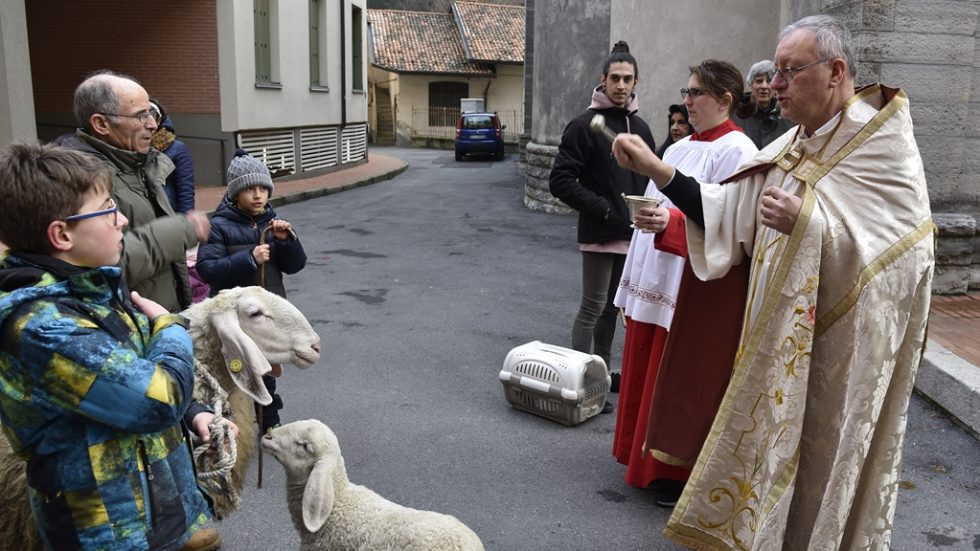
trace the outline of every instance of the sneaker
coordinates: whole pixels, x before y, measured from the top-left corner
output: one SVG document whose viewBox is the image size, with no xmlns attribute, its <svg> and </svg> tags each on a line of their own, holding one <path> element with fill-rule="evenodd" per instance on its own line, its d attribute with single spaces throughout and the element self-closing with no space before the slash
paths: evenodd
<svg viewBox="0 0 980 551">
<path fill-rule="evenodd" d="M 620 388 L 620 372 L 610 372 L 609 374 L 611 379 L 610 390 L 611 393 L 618 393 Z"/>
<path fill-rule="evenodd" d="M 180 551 L 213 551 L 219 549 L 221 542 L 221 538 L 219 533 L 216 529 L 210 528 L 203 528 L 193 533 L 190 538 L 180 549 Z"/>
</svg>

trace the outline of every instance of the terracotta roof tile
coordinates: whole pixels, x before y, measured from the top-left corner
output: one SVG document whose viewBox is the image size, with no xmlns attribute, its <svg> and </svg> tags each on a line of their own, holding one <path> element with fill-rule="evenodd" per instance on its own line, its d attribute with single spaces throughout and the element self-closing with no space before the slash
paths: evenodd
<svg viewBox="0 0 980 551">
<path fill-rule="evenodd" d="M 523 63 L 525 55 L 525 8 L 520 6 L 466 2 L 455 2 L 452 9 L 461 34 L 467 58 L 474 62 Z"/>
<path fill-rule="evenodd" d="M 431 73 L 469 75 L 491 75 L 495 73 L 489 65 L 468 61 L 452 15 L 437 13 L 368 9 L 368 22 L 372 39 L 371 48 L 371 62 L 380 68 L 399 73 Z"/>
</svg>

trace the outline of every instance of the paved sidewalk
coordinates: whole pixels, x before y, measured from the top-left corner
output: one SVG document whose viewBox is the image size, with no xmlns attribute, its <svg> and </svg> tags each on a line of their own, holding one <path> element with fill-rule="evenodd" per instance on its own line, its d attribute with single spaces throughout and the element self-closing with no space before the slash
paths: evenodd
<svg viewBox="0 0 980 551">
<path fill-rule="evenodd" d="M 368 162 L 309 178 L 290 180 L 275 180 L 275 187 L 270 203 L 274 206 L 292 203 L 334 193 L 393 178 L 408 168 L 403 160 L 392 157 L 369 152 Z M 214 187 L 200 187 L 196 189 L 195 196 L 196 208 L 201 211 L 212 212 L 217 206 L 225 191 L 224 185 Z"/>
</svg>

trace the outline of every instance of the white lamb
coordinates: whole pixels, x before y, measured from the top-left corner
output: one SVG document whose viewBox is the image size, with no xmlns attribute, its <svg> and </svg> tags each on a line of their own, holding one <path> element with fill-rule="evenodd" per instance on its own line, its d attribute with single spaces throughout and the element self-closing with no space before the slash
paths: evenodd
<svg viewBox="0 0 980 551">
<path fill-rule="evenodd" d="M 272 399 L 262 382 L 262 375 L 272 372 L 271 364 L 292 364 L 301 368 L 311 367 L 320 357 L 320 339 L 302 313 L 285 299 L 258 287 L 246 287 L 226 290 L 184 311 L 183 315 L 188 318 L 196 362 L 195 397 L 199 402 L 210 404 L 222 399 L 222 410 L 239 425 L 240 432 L 237 439 L 237 460 L 229 475 L 220 479 L 202 480 L 214 499 L 216 515 L 221 518 L 237 508 L 249 462 L 256 452 L 257 428 L 254 421 L 254 402 L 269 404 Z M 42 545 L 36 531 L 27 498 L 26 463 L 12 452 L 6 438 L 0 433 L 0 485 L 7 499 L 0 506 L 0 549 L 18 549 L 22 551 L 42 551 Z M 206 385 L 204 371 L 220 385 L 220 390 Z"/>
<path fill-rule="evenodd" d="M 449 515 L 407 508 L 387 500 L 366 487 L 350 483 L 336 435 L 319 420 L 305 420 L 284 425 L 267 433 L 260 444 L 282 464 L 286 472 L 288 505 L 295 526 L 301 534 L 301 551 L 395 550 L 404 551 L 482 551 L 484 547 L 476 534 L 459 520 Z"/>
</svg>

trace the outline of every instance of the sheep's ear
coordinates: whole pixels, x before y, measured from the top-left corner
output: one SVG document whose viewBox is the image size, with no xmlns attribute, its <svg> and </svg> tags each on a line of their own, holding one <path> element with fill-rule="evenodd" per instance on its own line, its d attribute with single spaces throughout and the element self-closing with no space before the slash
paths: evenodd
<svg viewBox="0 0 980 551">
<path fill-rule="evenodd" d="M 316 462 L 307 481 L 302 502 L 303 521 L 307 531 L 316 532 L 321 528 L 331 513 L 334 503 L 334 490 L 332 473 L 333 469 L 328 466 L 326 460 L 322 459 Z"/>
<path fill-rule="evenodd" d="M 221 342 L 221 351 L 228 371 L 235 384 L 255 401 L 262 405 L 269 405 L 273 400 L 262 380 L 262 376 L 271 371 L 271 366 L 257 345 L 242 329 L 235 310 L 217 312 L 211 315 L 210 322 Z"/>
</svg>

